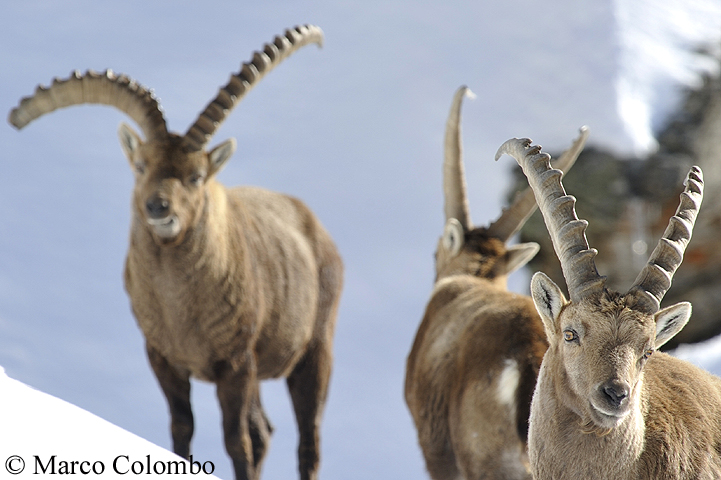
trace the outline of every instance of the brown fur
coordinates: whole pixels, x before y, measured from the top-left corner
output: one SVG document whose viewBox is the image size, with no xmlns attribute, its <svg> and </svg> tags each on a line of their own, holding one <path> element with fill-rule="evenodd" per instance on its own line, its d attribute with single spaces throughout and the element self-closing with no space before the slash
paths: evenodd
<svg viewBox="0 0 721 480">
<path fill-rule="evenodd" d="M 319 460 L 319 428 L 331 370 L 333 333 L 342 281 L 342 262 L 330 237 L 309 209 L 297 199 L 254 187 L 227 189 L 213 179 L 229 155 L 188 151 L 181 137 L 171 136 L 165 144 L 141 143 L 135 149 L 124 146 L 136 174 L 129 250 L 126 263 L 125 282 L 135 316 L 146 338 L 149 360 L 170 405 L 174 451 L 187 458 L 193 426 L 189 395 L 191 376 L 216 383 L 222 411 L 226 447 L 234 465 L 237 479 L 257 478 L 272 429 L 260 404 L 259 380 L 286 376 L 300 431 L 299 464 L 302 479 L 316 479 Z M 153 217 L 148 205 L 160 198 L 168 204 L 168 216 L 176 215 L 180 232 L 170 235 L 148 222 Z"/>
<path fill-rule="evenodd" d="M 721 380 L 690 364 L 660 352 L 653 353 L 647 360 L 643 359 L 644 351 L 655 349 L 656 323 L 677 306 L 668 307 L 654 315 L 638 312 L 628 306 L 627 298 L 616 293 L 605 291 L 600 296 L 587 299 L 577 305 L 567 302 L 560 296 L 564 305 L 554 318 L 542 301 L 538 302 L 550 343 L 542 365 L 533 399 L 529 439 L 529 452 L 535 478 L 556 480 L 586 478 L 641 479 L 721 479 Z M 614 422 L 599 417 L 589 402 L 602 384 L 610 378 L 618 379 L 631 386 L 628 402 L 628 414 Z M 579 332 L 579 342 L 567 342 L 562 335 L 570 327 Z M 549 280 L 542 289 L 552 289 L 555 285 Z M 541 282 L 535 277 L 532 285 L 539 286 Z M 548 290 L 550 296 L 562 294 Z"/>
<path fill-rule="evenodd" d="M 527 424 L 532 391 L 546 345 L 542 324 L 530 298 L 508 292 L 506 286 L 510 254 L 502 241 L 486 235 L 484 229 L 476 229 L 466 233 L 463 246 L 457 256 L 451 256 L 441 240 L 436 253 L 437 280 L 407 361 L 405 388 L 405 397 L 418 431 L 418 437 L 430 475 L 434 480 L 460 478 L 529 479 L 526 445 Z M 516 373 L 517 382 L 506 388 L 507 402 L 499 401 L 499 381 L 505 369 Z"/>
</svg>

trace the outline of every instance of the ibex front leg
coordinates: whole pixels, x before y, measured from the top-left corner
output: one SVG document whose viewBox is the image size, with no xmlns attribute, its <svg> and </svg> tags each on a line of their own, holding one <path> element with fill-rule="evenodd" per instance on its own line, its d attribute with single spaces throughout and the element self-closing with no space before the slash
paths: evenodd
<svg viewBox="0 0 721 480">
<path fill-rule="evenodd" d="M 259 385 L 250 407 L 249 420 L 249 428 L 253 449 L 253 459 L 255 468 L 259 473 L 270 441 L 271 435 L 273 431 L 273 427 L 270 422 L 265 413 L 260 402 L 260 387 Z"/>
<path fill-rule="evenodd" d="M 171 431 L 173 443 L 173 452 L 188 460 L 190 453 L 190 444 L 194 429 L 194 423 L 190 400 L 190 387 L 189 372 L 183 373 L 173 366 L 154 348 L 146 343 L 146 349 L 149 361 L 168 403 L 171 417 Z"/>
<path fill-rule="evenodd" d="M 217 393 L 222 413 L 222 420 L 225 444 L 226 449 L 233 462 L 236 480 L 255 480 L 259 478 L 260 470 L 256 465 L 253 442 L 251 434 L 251 411 L 256 419 L 259 411 L 263 413 L 259 401 L 254 405 L 254 400 L 258 394 L 259 387 L 254 354 L 249 352 L 243 366 L 236 370 L 227 365 L 218 368 Z M 254 424 L 259 423 L 254 420 Z M 262 455 L 258 460 L 262 460 Z"/>
</svg>

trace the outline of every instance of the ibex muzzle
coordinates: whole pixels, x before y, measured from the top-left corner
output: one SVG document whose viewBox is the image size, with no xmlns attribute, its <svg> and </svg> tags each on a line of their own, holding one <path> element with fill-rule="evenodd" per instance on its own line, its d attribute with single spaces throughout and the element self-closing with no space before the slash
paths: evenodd
<svg viewBox="0 0 721 480">
<path fill-rule="evenodd" d="M 607 415 L 622 417 L 626 410 L 624 407 L 629 404 L 627 400 L 630 392 L 630 387 L 627 383 L 616 380 L 611 380 L 601 385 L 598 389 L 603 395 L 602 400 L 606 402 L 611 409 L 610 411 L 604 412 L 602 406 L 595 407 Z"/>
<path fill-rule="evenodd" d="M 146 209 L 148 216 L 148 223 L 156 225 L 162 225 L 169 222 L 174 217 L 170 215 L 170 203 L 164 194 L 155 193 L 146 203 Z"/>
</svg>

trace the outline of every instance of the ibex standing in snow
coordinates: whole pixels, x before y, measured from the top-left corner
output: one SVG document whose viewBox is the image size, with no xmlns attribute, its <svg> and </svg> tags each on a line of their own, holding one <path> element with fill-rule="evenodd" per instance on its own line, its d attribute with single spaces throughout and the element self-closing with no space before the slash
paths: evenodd
<svg viewBox="0 0 721 480">
<path fill-rule="evenodd" d="M 456 92 L 446 127 L 444 177 L 446 227 L 436 250 L 436 283 L 407 361 L 405 398 L 416 425 L 427 468 L 433 480 L 465 478 L 530 479 L 526 449 L 527 427 L 531 397 L 542 358 L 547 346 L 541 321 L 529 297 L 508 292 L 506 285 L 507 276 L 530 260 L 539 251 L 536 243 L 507 246 L 507 242 L 533 212 L 536 206 L 531 189 L 517 196 L 514 204 L 489 226 L 473 228 L 469 213 L 461 151 L 460 124 L 461 101 L 468 90 L 464 86 Z M 578 139 L 558 162 L 565 171 L 574 163 L 588 135 L 584 128 Z"/>
<path fill-rule="evenodd" d="M 187 459 L 194 427 L 190 401 L 190 376 L 216 383 L 222 413 L 225 444 L 238 479 L 257 479 L 272 429 L 260 404 L 259 380 L 286 376 L 299 430 L 299 466 L 301 479 L 316 479 L 319 462 L 319 428 L 331 370 L 333 334 L 342 281 L 342 262 L 330 237 L 310 210 L 297 199 L 257 188 L 224 188 L 214 177 L 236 149 L 233 138 L 206 152 L 205 146 L 231 109 L 271 69 L 302 46 L 323 41 L 319 27 L 303 26 L 287 31 L 254 55 L 218 94 L 183 137 L 167 131 L 162 111 L 151 93 L 127 77 L 87 72 L 39 89 L 10 114 L 10 123 L 20 128 L 41 115 L 69 105 L 95 103 L 111 105 L 131 116 L 142 129 L 145 141 L 125 124 L 120 126 L 120 141 L 135 175 L 130 242 L 124 280 L 138 324 L 145 335 L 148 357 L 169 404 L 174 451 Z"/>
<path fill-rule="evenodd" d="M 543 273 L 535 273 L 531 285 L 532 297 L 543 321 L 549 345 L 543 361 L 531 408 L 529 439 L 529 454 L 534 478 L 538 480 L 587 479 L 721 479 L 721 379 L 687 363 L 656 350 L 682 329 L 691 316 L 691 304 L 681 303 L 660 309 L 660 304 L 683 257 L 702 198 L 703 183 L 701 170 L 694 166 L 689 172 L 678 210 L 636 281 L 626 294 L 609 291 L 602 276 L 597 273 L 594 258 L 597 252 L 589 247 L 585 237 L 586 221 L 577 219 L 574 198 L 566 194 L 560 181 L 560 173 L 549 166 L 549 156 L 528 140 L 511 139 L 502 146 L 497 155 L 509 154 L 519 162 L 532 187 L 549 231 L 569 289 L 570 301 L 566 300 L 560 289 Z"/>
</svg>

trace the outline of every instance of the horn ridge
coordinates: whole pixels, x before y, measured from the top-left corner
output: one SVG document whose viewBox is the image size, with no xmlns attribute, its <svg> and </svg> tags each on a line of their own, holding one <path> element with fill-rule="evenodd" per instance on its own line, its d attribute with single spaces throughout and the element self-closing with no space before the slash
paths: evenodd
<svg viewBox="0 0 721 480">
<path fill-rule="evenodd" d="M 578 219 L 575 210 L 575 198 L 566 194 L 561 182 L 562 172 L 550 166 L 550 155 L 542 151 L 540 146 L 533 146 L 530 139 L 519 139 L 515 138 L 507 141 L 500 147 L 496 155 L 496 159 L 505 154 L 514 157 L 521 167 L 528 180 L 551 237 L 555 252 L 560 262 L 572 302 L 576 302 L 605 288 L 605 277 L 598 275 L 594 261 L 597 251 L 589 247 L 585 233 L 588 221 Z"/>
<path fill-rule="evenodd" d="M 494 221 L 489 225 L 487 230 L 489 234 L 498 238 L 505 242 L 518 232 L 535 211 L 537 206 L 533 191 L 530 186 L 516 194 L 512 203 L 508 208 L 504 208 L 499 218 Z M 579 134 L 572 144 L 558 159 L 554 164 L 554 168 L 559 170 L 563 173 L 567 172 L 574 164 L 583 149 L 590 130 L 586 126 L 582 126 L 579 130 Z"/>
<path fill-rule="evenodd" d="M 680 202 L 675 214 L 669 219 L 669 223 L 657 245 L 651 254 L 647 263 L 637 277 L 627 294 L 636 308 L 651 314 L 656 313 L 660 308 L 660 303 L 671 285 L 673 276 L 683 260 L 683 256 L 692 236 L 693 229 L 703 197 L 703 176 L 700 168 L 695 166 L 690 169 L 686 178 L 684 191 L 680 195 Z"/>
<path fill-rule="evenodd" d="M 304 46 L 315 43 L 321 46 L 323 39 L 323 31 L 315 25 L 301 25 L 285 31 L 284 35 L 275 37 L 271 43 L 265 44 L 261 50 L 253 52 L 250 62 L 244 62 L 239 72 L 232 75 L 228 83 L 220 89 L 218 94 L 206 107 L 195 122 L 188 130 L 184 136 L 191 150 L 200 150 L 207 144 L 230 112 L 239 102 L 266 74 L 272 70 L 283 60 Z"/>
<path fill-rule="evenodd" d="M 125 113 L 139 125 L 147 140 L 167 135 L 167 126 L 158 101 L 151 90 L 144 87 L 126 75 L 117 75 L 109 69 L 101 73 L 89 70 L 84 75 L 75 69 L 67 79 L 54 78 L 49 87 L 39 85 L 32 96 L 25 97 L 20 100 L 19 105 L 9 113 L 8 122 L 20 130 L 37 118 L 58 109 L 80 104 L 102 104 L 112 106 Z"/>
</svg>

